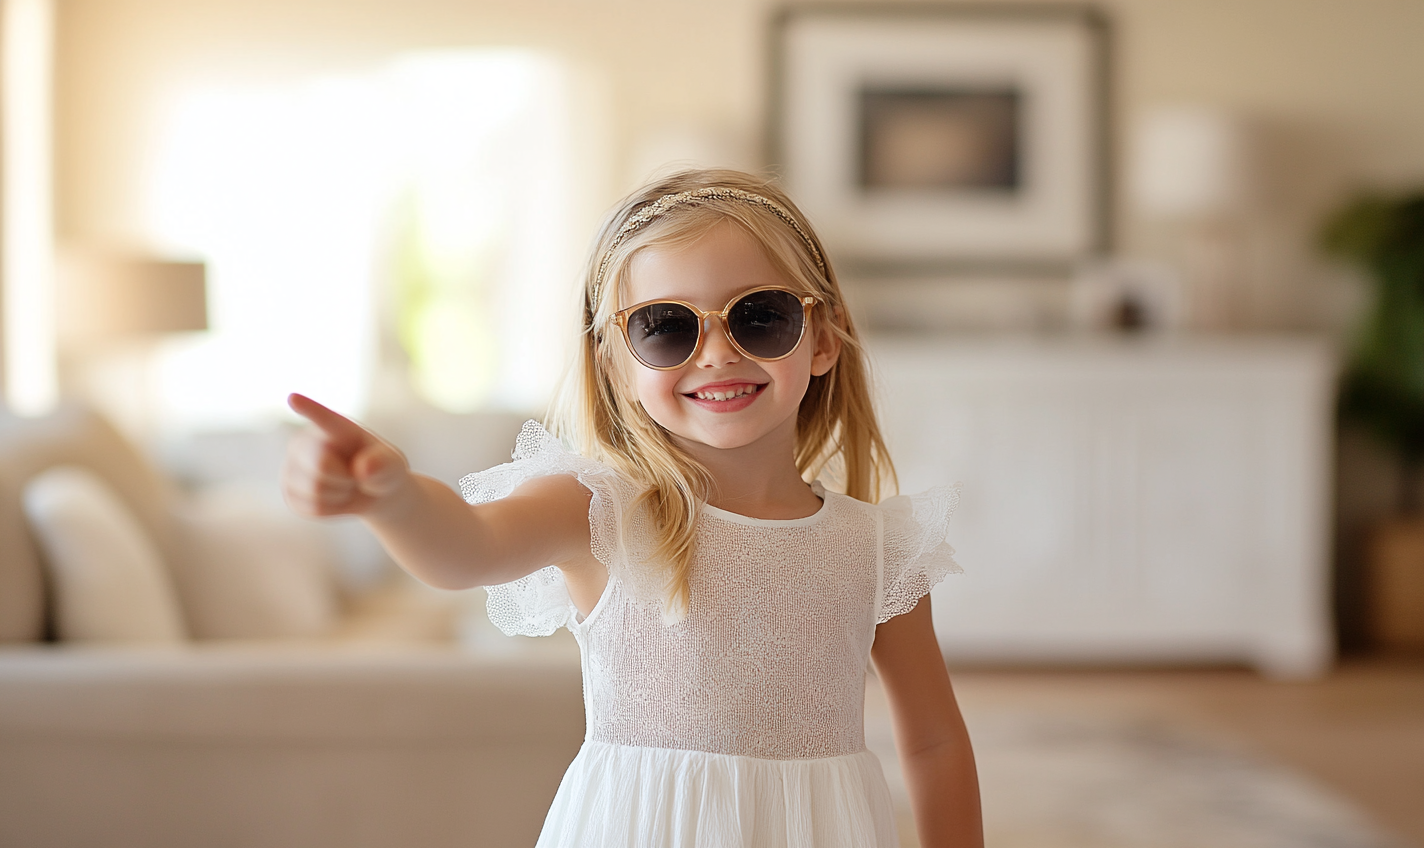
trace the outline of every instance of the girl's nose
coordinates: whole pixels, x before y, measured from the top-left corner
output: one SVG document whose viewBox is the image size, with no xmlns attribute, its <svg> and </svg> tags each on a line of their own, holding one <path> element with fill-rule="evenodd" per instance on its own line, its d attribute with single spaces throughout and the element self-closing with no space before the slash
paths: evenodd
<svg viewBox="0 0 1424 848">
<path fill-rule="evenodd" d="M 703 341 L 696 363 L 701 367 L 720 367 L 734 363 L 741 359 L 741 354 L 731 342 L 727 335 L 720 319 L 715 314 L 703 318 Z"/>
</svg>

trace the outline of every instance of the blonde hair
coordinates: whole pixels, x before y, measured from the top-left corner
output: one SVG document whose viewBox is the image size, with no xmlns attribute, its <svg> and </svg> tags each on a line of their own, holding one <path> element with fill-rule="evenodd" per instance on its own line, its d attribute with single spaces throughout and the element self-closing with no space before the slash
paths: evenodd
<svg viewBox="0 0 1424 848">
<path fill-rule="evenodd" d="M 664 619 L 670 623 L 681 620 L 691 608 L 690 585 L 699 504 L 713 498 L 715 484 L 707 469 L 687 455 L 626 389 L 629 382 L 620 371 L 632 357 L 618 357 L 614 346 L 624 344 L 613 320 L 634 254 L 653 248 L 676 248 L 693 243 L 722 222 L 732 222 L 756 240 L 790 285 L 821 297 L 812 314 L 813 327 L 829 327 L 841 341 L 839 358 L 828 374 L 812 377 L 799 407 L 794 456 L 797 468 L 807 480 L 823 474 L 850 497 L 874 503 L 895 486 L 895 473 L 876 422 L 864 353 L 824 250 L 802 213 L 773 183 L 738 171 L 689 169 L 656 181 L 626 197 L 604 220 L 590 254 L 583 281 L 581 338 L 577 356 L 549 421 L 554 433 L 570 440 L 586 455 L 609 464 L 645 488 L 635 508 L 645 509 L 660 537 L 652 556 L 666 567 Z M 670 205 L 650 218 L 645 210 L 670 195 L 713 189 L 733 189 L 729 196 L 711 192 Z M 748 193 L 773 203 L 752 202 L 737 194 Z"/>
</svg>

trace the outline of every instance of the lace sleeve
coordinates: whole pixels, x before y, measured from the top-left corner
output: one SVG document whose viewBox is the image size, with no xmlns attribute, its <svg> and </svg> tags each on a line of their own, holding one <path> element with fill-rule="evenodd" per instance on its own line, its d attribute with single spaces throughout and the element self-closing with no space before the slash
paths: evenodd
<svg viewBox="0 0 1424 848">
<path fill-rule="evenodd" d="M 882 543 L 883 559 L 882 589 L 877 624 L 885 622 L 914 608 L 918 601 L 948 574 L 962 571 L 953 558 L 954 550 L 946 542 L 949 521 L 959 502 L 958 485 L 950 487 L 936 487 L 918 495 L 893 497 L 882 502 L 884 526 Z"/>
<path fill-rule="evenodd" d="M 461 493 L 468 503 L 480 504 L 506 497 L 527 480 L 559 474 L 573 474 L 592 494 L 589 511 L 592 552 L 613 573 L 615 559 L 620 556 L 619 531 L 621 510 L 626 498 L 616 474 L 607 466 L 569 451 L 536 421 L 526 421 L 517 439 L 512 462 L 465 476 L 460 482 Z M 577 611 L 568 593 L 560 569 L 550 565 L 523 578 L 508 583 L 485 587 L 488 594 L 487 608 L 490 620 L 507 635 L 545 636 L 572 622 Z"/>
</svg>

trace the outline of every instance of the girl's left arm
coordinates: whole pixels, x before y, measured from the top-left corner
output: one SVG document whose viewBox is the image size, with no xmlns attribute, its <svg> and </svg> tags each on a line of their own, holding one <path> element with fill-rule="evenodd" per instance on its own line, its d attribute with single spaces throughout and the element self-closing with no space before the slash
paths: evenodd
<svg viewBox="0 0 1424 848">
<path fill-rule="evenodd" d="M 871 654 L 890 706 L 897 747 L 922 848 L 983 848 L 983 835 L 977 774 L 970 742 L 933 629 L 929 595 L 924 596 L 914 609 L 878 626 Z"/>
</svg>

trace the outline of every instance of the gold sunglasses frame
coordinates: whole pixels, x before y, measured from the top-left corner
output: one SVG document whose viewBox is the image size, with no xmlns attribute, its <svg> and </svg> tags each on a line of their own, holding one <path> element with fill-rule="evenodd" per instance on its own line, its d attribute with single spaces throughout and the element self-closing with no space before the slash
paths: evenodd
<svg viewBox="0 0 1424 848">
<path fill-rule="evenodd" d="M 692 304 L 677 299 L 656 299 L 638 303 L 613 314 L 612 319 L 621 329 L 625 344 L 633 357 L 643 366 L 657 371 L 673 371 L 684 367 L 698 355 L 708 332 L 707 320 L 714 316 L 719 319 L 724 335 L 738 352 L 750 359 L 762 362 L 778 361 L 794 354 L 804 339 L 812 308 L 823 301 L 819 296 L 803 294 L 784 286 L 769 285 L 752 288 L 734 295 L 721 311 L 703 310 Z M 803 306 L 803 321 L 799 336 L 787 353 L 776 357 L 762 357 L 751 354 L 738 343 L 731 331 L 727 321 L 731 309 L 744 298 L 763 291 L 778 291 L 790 294 L 798 298 Z M 693 349 L 683 361 L 674 366 L 655 366 L 645 361 L 637 352 L 630 338 L 627 320 L 631 313 L 647 306 L 663 303 L 681 305 L 698 316 L 698 337 Z"/>
</svg>

